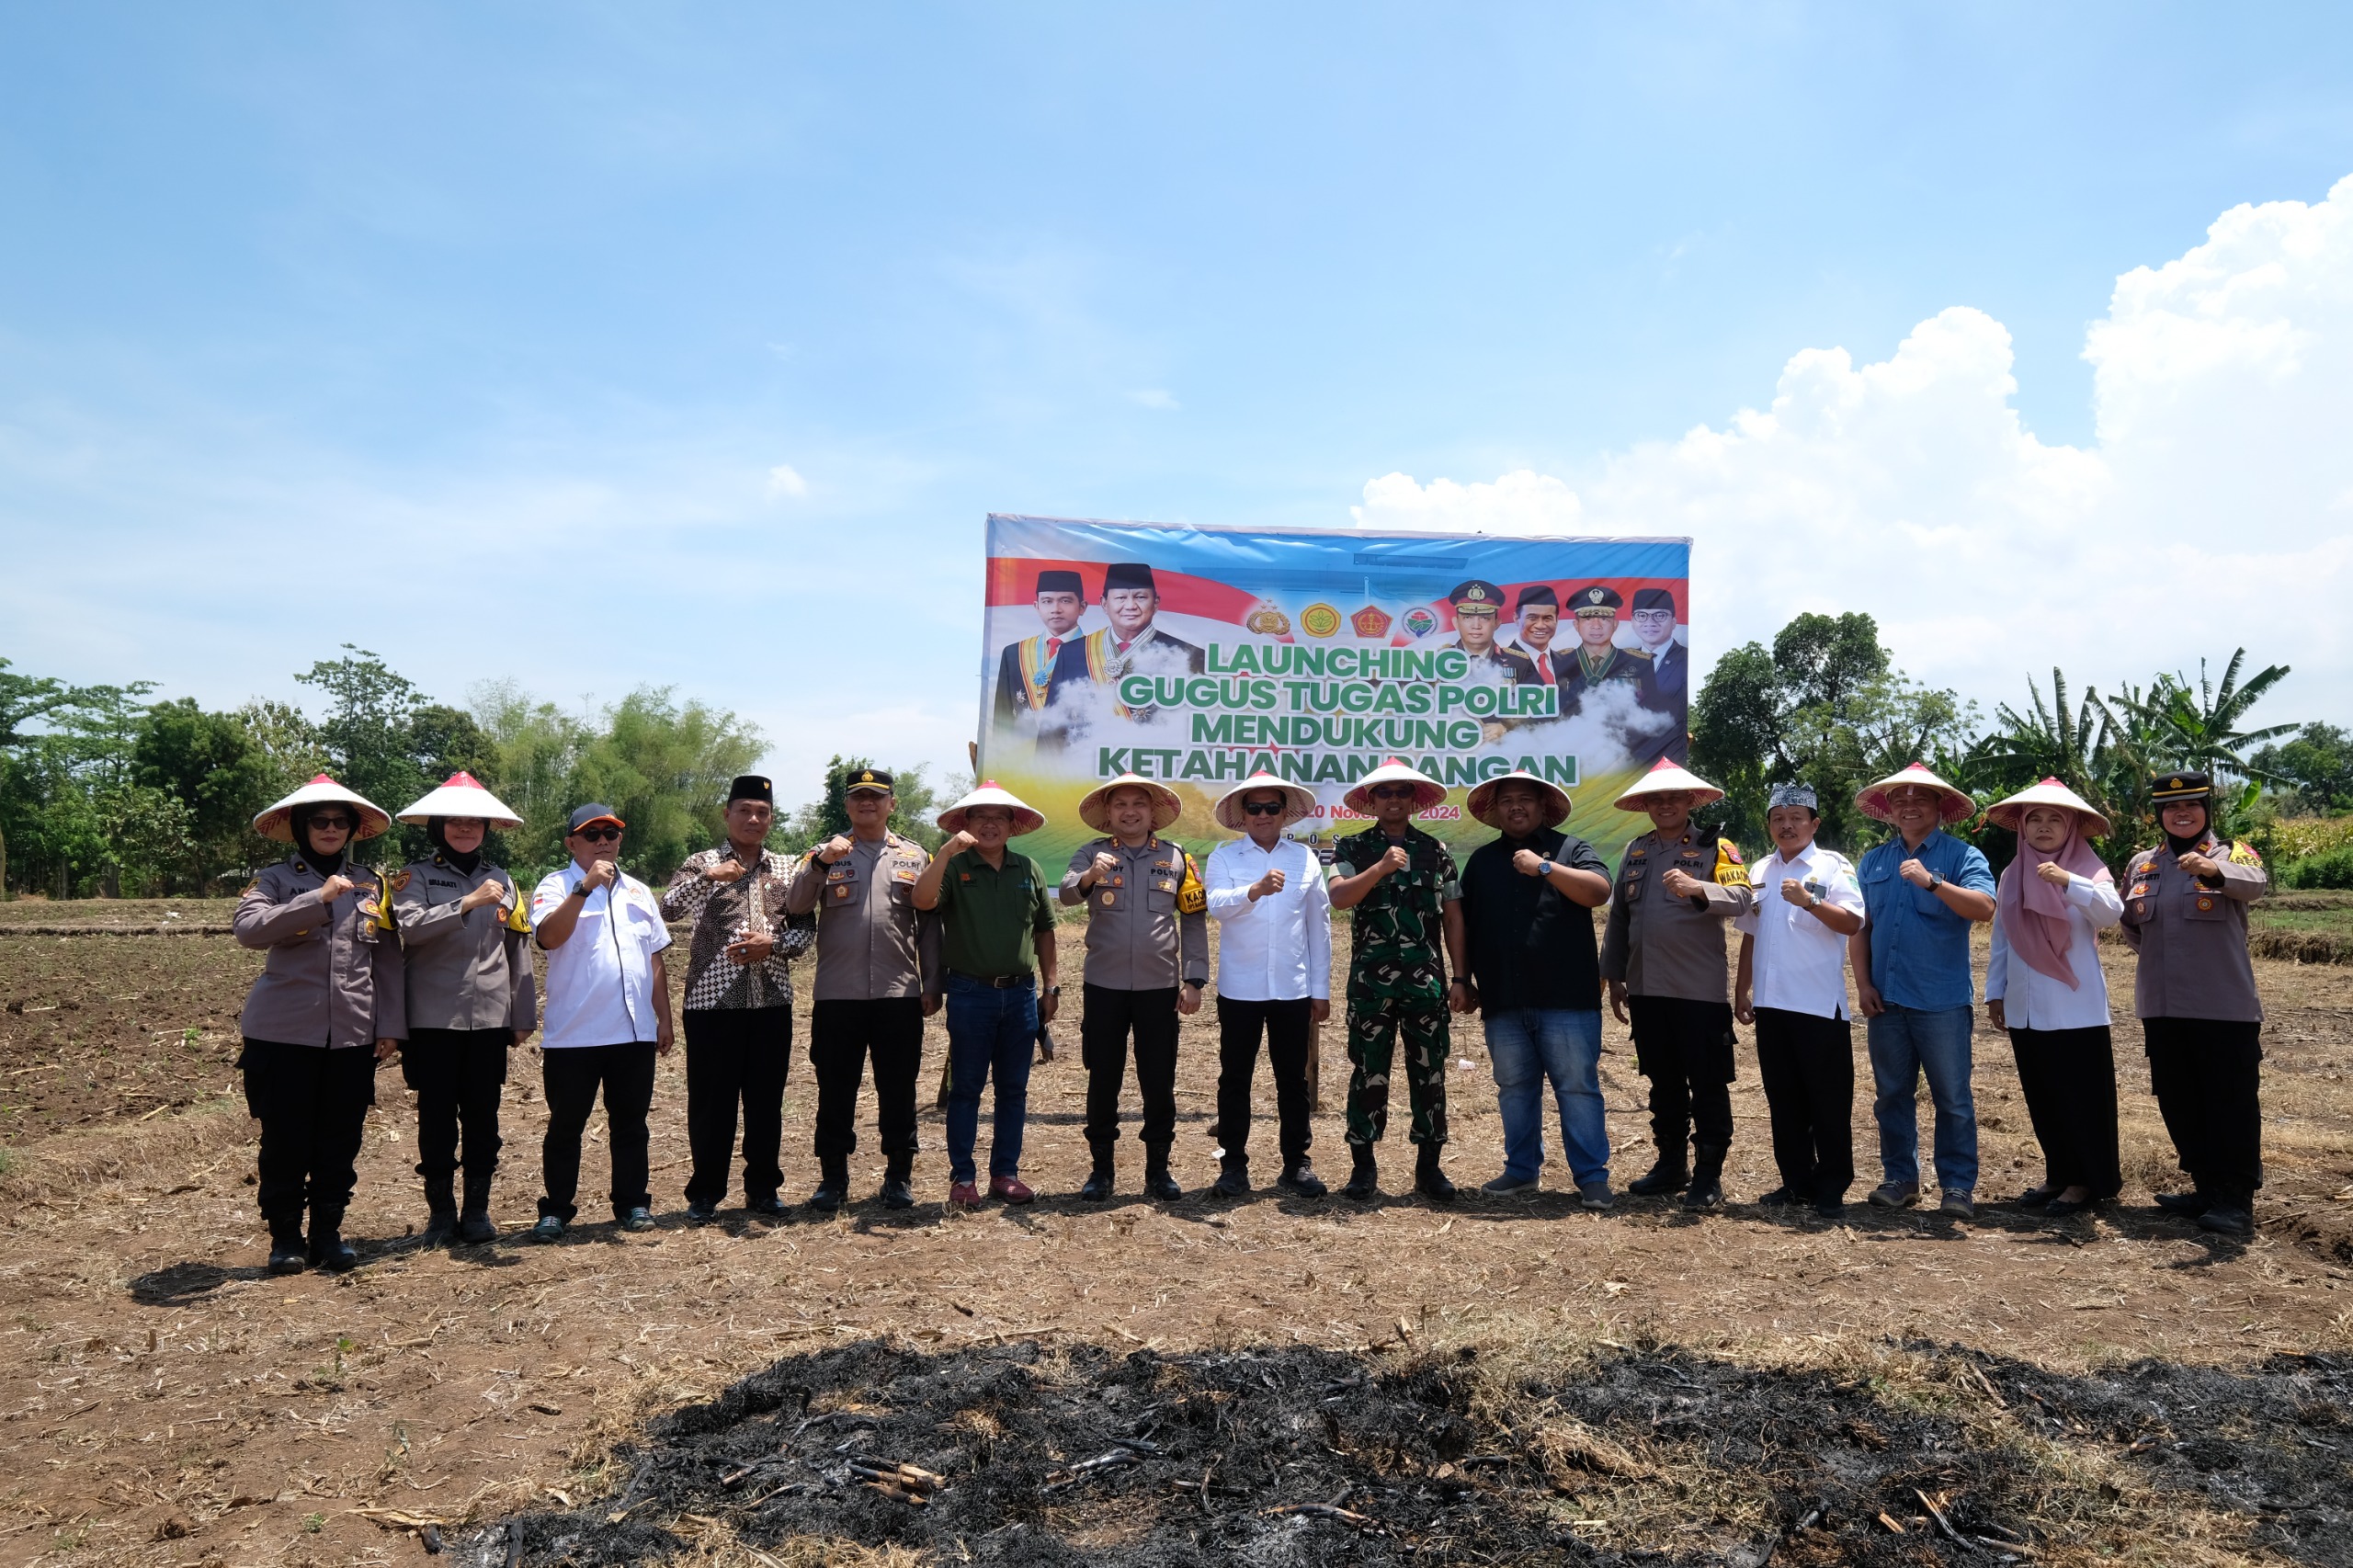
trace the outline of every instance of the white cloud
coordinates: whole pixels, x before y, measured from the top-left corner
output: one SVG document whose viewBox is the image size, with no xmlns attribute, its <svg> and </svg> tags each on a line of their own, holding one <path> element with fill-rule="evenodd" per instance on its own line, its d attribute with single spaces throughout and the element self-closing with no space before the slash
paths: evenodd
<svg viewBox="0 0 2353 1568">
<path fill-rule="evenodd" d="M 1521 471 L 1485 485 L 1389 474 L 1366 483 L 1360 525 L 1631 535 L 1689 534 L 1694 540 L 1695 641 L 1703 662 L 1730 644 L 1769 636 L 1796 609 L 1870 611 L 1908 671 L 1987 700 L 2015 699 L 2055 665 L 2101 687 L 2223 657 L 2243 642 L 2256 660 L 2292 664 L 2296 676 L 2266 710 L 2272 717 L 2353 718 L 2353 656 L 2342 627 L 2353 584 L 2353 537 L 2343 515 L 2353 471 L 2353 177 L 2322 201 L 2234 208 L 2181 258 L 2120 278 L 2107 316 L 2089 330 L 2085 356 L 2094 366 L 2097 441 L 2086 448 L 2043 444 L 2018 419 L 2009 333 L 1984 312 L 1957 306 L 1919 324 L 1886 360 L 1858 367 L 1845 349 L 1806 349 L 1789 359 L 1769 404 L 1670 440 L 1608 455 L 1564 481 Z"/>
<path fill-rule="evenodd" d="M 779 464 L 768 469 L 766 484 L 766 494 L 770 500 L 804 497 L 808 493 L 808 486 L 804 477 L 790 465 Z"/>
<path fill-rule="evenodd" d="M 1182 406 L 1172 393 L 1163 389 L 1142 389 L 1130 392 L 1127 395 L 1131 401 L 1142 407 L 1158 411 L 1176 411 Z"/>
</svg>

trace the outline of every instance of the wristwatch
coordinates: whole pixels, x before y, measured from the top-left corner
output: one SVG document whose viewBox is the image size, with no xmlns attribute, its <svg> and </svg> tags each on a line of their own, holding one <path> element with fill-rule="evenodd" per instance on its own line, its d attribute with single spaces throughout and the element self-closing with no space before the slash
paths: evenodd
<svg viewBox="0 0 2353 1568">
<path fill-rule="evenodd" d="M 1554 870 L 1554 863 L 1548 858 L 1542 858 L 1540 863 L 1540 876 L 1548 879 Z"/>
<path fill-rule="evenodd" d="M 1945 885 L 1946 879 L 1939 873 L 1931 872 L 1931 880 L 1927 891 L 1936 892 Z"/>
<path fill-rule="evenodd" d="M 590 891 L 585 881 L 574 885 L 567 897 L 579 897 L 585 899 L 590 895 Z"/>
<path fill-rule="evenodd" d="M 1046 988 L 1045 994 L 1053 997 L 1058 997 L 1062 992 L 1062 987 L 1057 983 Z"/>
</svg>

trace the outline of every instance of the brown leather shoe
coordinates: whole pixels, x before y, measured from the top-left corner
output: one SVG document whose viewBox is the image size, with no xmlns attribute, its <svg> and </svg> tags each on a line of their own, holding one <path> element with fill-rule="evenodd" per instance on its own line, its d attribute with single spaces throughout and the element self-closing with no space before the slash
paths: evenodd
<svg viewBox="0 0 2353 1568">
<path fill-rule="evenodd" d="M 1015 1176 L 994 1176 L 991 1181 L 989 1190 L 991 1195 L 1009 1204 L 1020 1205 L 1033 1202 L 1035 1194 L 1030 1187 Z"/>
</svg>

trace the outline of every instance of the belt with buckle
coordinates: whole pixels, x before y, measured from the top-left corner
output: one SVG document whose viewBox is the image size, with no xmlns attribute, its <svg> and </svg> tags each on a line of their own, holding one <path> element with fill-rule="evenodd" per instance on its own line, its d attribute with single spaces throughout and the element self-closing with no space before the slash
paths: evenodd
<svg viewBox="0 0 2353 1568">
<path fill-rule="evenodd" d="M 1001 990 L 1026 987 L 1034 983 L 1034 975 L 1030 971 L 994 977 L 983 977 L 950 969 L 949 972 L 955 977 L 966 980 L 977 984 Z"/>
</svg>

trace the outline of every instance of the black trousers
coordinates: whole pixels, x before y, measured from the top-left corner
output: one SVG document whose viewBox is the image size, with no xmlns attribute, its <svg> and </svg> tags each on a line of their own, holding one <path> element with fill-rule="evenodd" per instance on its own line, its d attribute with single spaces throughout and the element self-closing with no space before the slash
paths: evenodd
<svg viewBox="0 0 2353 1568">
<path fill-rule="evenodd" d="M 688 1010 L 684 1013 L 688 1136 L 693 1167 L 684 1193 L 688 1202 L 716 1206 L 727 1193 L 740 1106 L 743 1124 L 744 1188 L 747 1201 L 775 1197 L 780 1187 L 781 1103 L 789 1072 L 791 1024 L 790 1006 L 759 1008 Z"/>
<path fill-rule="evenodd" d="M 810 1058 L 819 1085 L 813 1146 L 820 1162 L 842 1163 L 857 1149 L 856 1101 L 867 1061 L 870 1056 L 875 1087 L 877 1125 L 882 1152 L 893 1165 L 910 1165 L 916 1149 L 915 1086 L 922 1050 L 924 1018 L 919 996 L 867 1000 L 818 1000 L 813 1004 Z"/>
<path fill-rule="evenodd" d="M 2110 1028 L 2100 1026 L 2055 1030 L 2013 1029 L 2008 1032 L 2031 1123 L 2045 1157 L 2044 1184 L 2057 1190 L 2082 1185 L 2096 1199 L 2114 1197 L 2121 1188 L 2116 1085 Z"/>
<path fill-rule="evenodd" d="M 1852 1141 L 1854 1062 L 1851 1021 L 1772 1008 L 1757 1008 L 1755 1027 L 1760 1081 L 1768 1100 L 1775 1157 L 1785 1191 L 1799 1201 L 1840 1200 L 1854 1180 Z"/>
<path fill-rule="evenodd" d="M 1730 1004 L 1657 996 L 1629 995 L 1628 1005 L 1639 1073 L 1649 1081 L 1649 1102 L 1654 1144 L 1662 1159 L 1680 1158 L 1688 1142 L 1702 1146 L 1728 1149 L 1734 1131 L 1728 1090 L 1734 1074 L 1733 1017 Z"/>
<path fill-rule="evenodd" d="M 1176 1113 L 1174 1087 L 1178 1036 L 1177 987 L 1126 991 L 1089 983 L 1083 986 L 1082 1058 L 1088 1075 L 1085 1137 L 1098 1155 L 1107 1155 L 1119 1137 L 1120 1101 L 1126 1076 L 1130 1034 L 1133 1035 L 1136 1076 L 1143 1105 L 1142 1140 L 1147 1149 L 1164 1150 L 1173 1142 Z"/>
<path fill-rule="evenodd" d="M 415 1170 L 428 1183 L 448 1180 L 458 1167 L 461 1127 L 469 1186 L 487 1186 L 497 1165 L 502 1143 L 499 1127 L 500 1102 L 514 1031 L 510 1028 L 460 1030 L 416 1028 L 401 1047 L 401 1068 L 405 1084 L 417 1095 L 419 1161 Z"/>
<path fill-rule="evenodd" d="M 583 1136 L 601 1087 L 607 1110 L 611 1183 L 609 1197 L 616 1220 L 638 1207 L 650 1207 L 648 1117 L 654 1085 L 656 1049 L 651 1041 L 544 1050 L 542 1074 L 550 1118 L 542 1145 L 544 1191 L 538 1211 L 569 1222 L 574 1216 Z"/>
<path fill-rule="evenodd" d="M 362 1141 L 366 1113 L 374 1101 L 375 1060 L 365 1045 L 338 1049 L 246 1039 L 239 1060 L 249 1113 L 261 1123 L 256 1203 L 274 1242 L 301 1241 L 306 1209 L 315 1234 L 336 1231 L 356 1187 L 356 1161 Z"/>
<path fill-rule="evenodd" d="M 2264 1182 L 2260 1149 L 2259 1062 L 2262 1058 L 2258 1023 L 2177 1018 L 2149 1018 L 2143 1021 L 2153 1088 L 2182 1167 L 2207 1196 L 2244 1207 Z"/>
<path fill-rule="evenodd" d="M 1246 1170 L 1254 1077 L 1263 1032 L 1276 1086 L 1280 1154 L 1286 1169 L 1306 1159 L 1312 1142 L 1311 1119 L 1312 1101 L 1306 1071 L 1313 1033 L 1311 999 L 1245 1001 L 1219 995 L 1216 1002 L 1220 1028 L 1220 1073 L 1217 1089 L 1218 1133 L 1228 1168 Z"/>
</svg>

